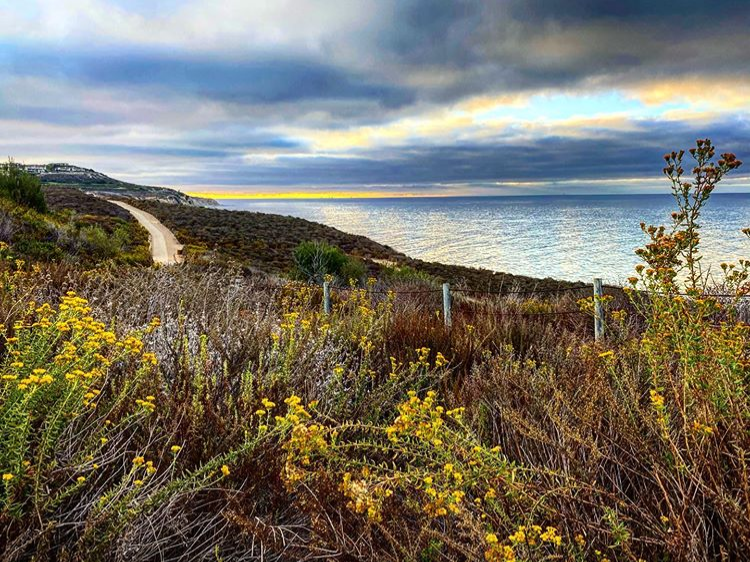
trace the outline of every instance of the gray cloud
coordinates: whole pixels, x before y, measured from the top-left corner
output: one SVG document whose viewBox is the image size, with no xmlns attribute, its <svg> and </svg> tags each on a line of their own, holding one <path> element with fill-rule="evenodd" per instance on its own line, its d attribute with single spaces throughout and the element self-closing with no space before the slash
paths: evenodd
<svg viewBox="0 0 750 562">
<path fill-rule="evenodd" d="M 722 151 L 733 151 L 740 155 L 750 155 L 750 122 L 744 120 L 719 123 L 699 129 L 685 123 L 653 121 L 642 124 L 640 131 L 612 134 L 605 138 L 591 139 L 548 137 L 533 141 L 511 140 L 487 144 L 463 143 L 428 147 L 415 145 L 393 149 L 381 149 L 365 157 L 336 158 L 323 156 L 304 158 L 279 158 L 271 163 L 256 162 L 247 164 L 217 161 L 213 163 L 210 173 L 213 182 L 223 185 L 252 186 L 342 186 L 353 188 L 376 184 L 432 188 L 441 183 L 487 184 L 491 182 L 551 182 L 575 179 L 604 181 L 631 178 L 658 178 L 663 164 L 662 155 L 665 151 L 693 146 L 696 138 L 713 137 Z M 187 185 L 205 183 L 203 171 L 182 178 Z"/>
</svg>

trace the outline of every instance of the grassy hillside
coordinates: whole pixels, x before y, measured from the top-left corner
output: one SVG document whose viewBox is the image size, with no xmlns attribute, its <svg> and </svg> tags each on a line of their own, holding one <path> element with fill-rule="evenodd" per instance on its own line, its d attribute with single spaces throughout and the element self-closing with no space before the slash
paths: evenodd
<svg viewBox="0 0 750 562">
<path fill-rule="evenodd" d="M 11 256 L 33 262 L 62 262 L 73 263 L 83 267 L 91 267 L 106 262 L 117 264 L 151 264 L 148 235 L 140 225 L 118 207 L 74 189 L 57 187 L 48 187 L 43 191 L 48 211 L 39 212 L 5 198 L 0 198 L 0 239 Z"/>
</svg>

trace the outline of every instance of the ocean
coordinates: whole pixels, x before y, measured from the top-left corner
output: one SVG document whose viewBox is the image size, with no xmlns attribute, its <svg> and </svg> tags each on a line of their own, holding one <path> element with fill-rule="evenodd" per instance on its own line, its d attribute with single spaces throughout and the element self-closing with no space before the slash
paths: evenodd
<svg viewBox="0 0 750 562">
<path fill-rule="evenodd" d="M 656 225 L 669 223 L 675 202 L 669 194 L 648 195 L 594 195 L 360 199 L 284 200 L 220 200 L 223 208 L 294 216 L 329 225 L 349 233 L 363 235 L 418 259 L 477 267 L 516 274 L 587 282 L 599 276 L 609 283 L 620 283 L 633 274 L 633 268 L 639 261 L 633 251 L 647 241 L 639 226 L 641 221 Z M 701 220 L 703 241 L 704 265 L 719 273 L 718 263 L 750 257 L 750 241 L 739 230 L 750 226 L 750 194 L 714 194 L 708 204 Z"/>
</svg>

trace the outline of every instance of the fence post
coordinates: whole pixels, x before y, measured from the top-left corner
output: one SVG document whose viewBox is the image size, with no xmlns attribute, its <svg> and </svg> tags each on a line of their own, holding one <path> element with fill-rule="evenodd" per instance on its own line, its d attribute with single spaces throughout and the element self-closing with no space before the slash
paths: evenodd
<svg viewBox="0 0 750 562">
<path fill-rule="evenodd" d="M 443 293 L 443 306 L 444 322 L 446 327 L 451 327 L 452 322 L 451 313 L 451 298 L 450 287 L 449 283 L 445 283 L 442 285 Z"/>
<path fill-rule="evenodd" d="M 323 284 L 323 307 L 325 315 L 329 315 L 331 311 L 330 288 L 330 284 L 327 280 Z"/>
<path fill-rule="evenodd" d="M 604 314 L 602 301 L 603 293 L 602 278 L 594 278 L 593 282 L 594 298 L 594 320 L 595 340 L 599 340 L 603 339 L 605 331 L 604 320 Z"/>
</svg>

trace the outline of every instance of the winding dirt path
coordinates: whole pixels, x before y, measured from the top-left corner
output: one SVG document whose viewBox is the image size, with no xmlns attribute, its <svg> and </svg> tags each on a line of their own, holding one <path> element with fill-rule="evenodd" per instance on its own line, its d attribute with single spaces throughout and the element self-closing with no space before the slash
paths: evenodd
<svg viewBox="0 0 750 562">
<path fill-rule="evenodd" d="M 154 216 L 148 213 L 121 201 L 111 200 L 109 202 L 119 206 L 124 209 L 130 212 L 149 233 L 152 258 L 155 263 L 165 265 L 172 265 L 182 263 L 183 259 L 181 252 L 183 247 L 178 241 L 172 232 L 167 228 Z"/>
</svg>

